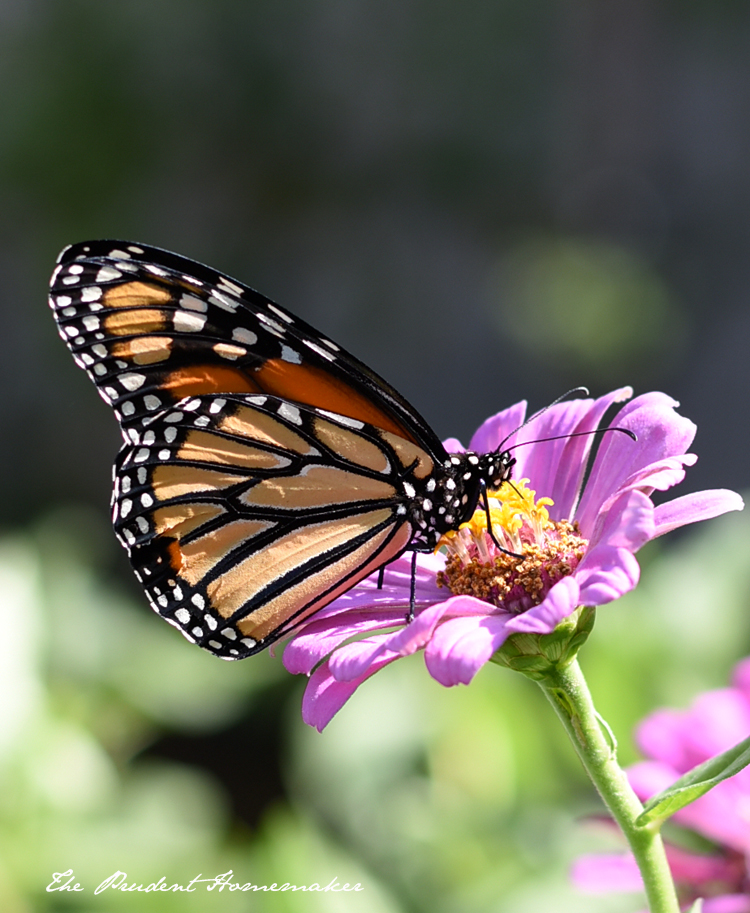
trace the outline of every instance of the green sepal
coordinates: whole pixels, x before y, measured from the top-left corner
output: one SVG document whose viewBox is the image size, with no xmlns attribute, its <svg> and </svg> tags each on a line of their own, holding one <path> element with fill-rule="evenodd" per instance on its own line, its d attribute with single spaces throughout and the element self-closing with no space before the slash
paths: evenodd
<svg viewBox="0 0 750 913">
<path fill-rule="evenodd" d="M 651 799 L 637 819 L 636 824 L 640 826 L 655 825 L 659 826 L 673 814 L 702 796 L 719 783 L 736 774 L 750 763 L 750 737 L 727 751 L 712 758 L 691 770 L 666 789 Z"/>
<path fill-rule="evenodd" d="M 491 658 L 493 662 L 505 666 L 523 674 L 534 680 L 543 680 L 552 669 L 566 666 L 574 659 L 578 651 L 590 634 L 595 620 L 595 611 L 593 607 L 579 607 L 569 616 L 561 621 L 551 633 L 545 634 L 523 633 L 512 634 Z"/>
</svg>

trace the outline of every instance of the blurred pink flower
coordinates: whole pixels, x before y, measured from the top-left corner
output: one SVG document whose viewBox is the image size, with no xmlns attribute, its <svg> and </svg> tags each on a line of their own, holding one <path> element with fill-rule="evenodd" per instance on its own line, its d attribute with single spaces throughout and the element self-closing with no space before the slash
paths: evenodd
<svg viewBox="0 0 750 913">
<path fill-rule="evenodd" d="M 705 897 L 703 913 L 750 913 L 750 768 L 745 768 L 675 814 L 674 822 L 712 841 L 717 846 L 713 853 L 702 855 L 667 845 L 667 856 L 682 900 L 689 906 L 697 897 Z M 692 768 L 742 741 L 750 735 L 750 662 L 750 657 L 739 663 L 734 671 L 731 687 L 703 693 L 686 711 L 660 710 L 646 718 L 637 730 L 637 743 L 648 759 L 628 769 L 628 776 L 638 797 L 645 800 L 660 792 Z M 605 856 L 589 855 L 578 860 L 573 871 L 573 880 L 581 889 L 589 891 L 635 891 L 641 889 L 641 880 L 634 860 L 629 854 Z"/>
<path fill-rule="evenodd" d="M 409 604 L 411 555 L 404 555 L 387 566 L 381 590 L 375 574 L 323 609 L 297 630 L 283 651 L 288 671 L 310 675 L 303 703 L 303 719 L 321 731 L 361 683 L 385 665 L 423 648 L 429 673 L 444 686 L 468 683 L 510 636 L 516 633 L 547 634 L 580 606 L 598 606 L 612 601 L 635 587 L 640 573 L 634 554 L 646 541 L 681 526 L 742 508 L 742 499 L 734 492 L 719 490 L 694 493 L 654 506 L 650 495 L 678 484 L 697 457 L 687 453 L 697 427 L 674 410 L 678 403 L 658 391 L 640 396 L 622 408 L 612 424 L 635 432 L 637 442 L 618 432 L 603 435 L 586 483 L 582 490 L 594 436 L 569 436 L 596 429 L 610 405 L 627 399 L 633 392 L 625 387 L 598 399 L 576 399 L 552 406 L 523 428 L 526 403 L 518 404 L 486 420 L 472 438 L 468 449 L 480 453 L 495 451 L 508 438 L 516 460 L 513 485 L 494 493 L 493 530 L 504 535 L 509 550 L 530 549 L 522 576 L 476 524 L 447 538 L 450 554 L 418 554 L 417 561 L 415 619 L 404 624 Z M 488 567 L 494 575 L 491 586 L 482 590 L 480 576 Z M 463 451 L 459 441 L 447 441 L 448 452 Z M 486 523 L 483 510 L 474 515 L 479 526 Z M 559 440 L 541 442 L 541 438 L 564 436 Z M 496 563 L 505 564 L 498 575 Z"/>
</svg>

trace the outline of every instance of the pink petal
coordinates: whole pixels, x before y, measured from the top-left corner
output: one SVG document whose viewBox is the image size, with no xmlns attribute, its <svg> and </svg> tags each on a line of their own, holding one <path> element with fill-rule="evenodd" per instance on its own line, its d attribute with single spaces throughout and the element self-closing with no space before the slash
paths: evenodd
<svg viewBox="0 0 750 913">
<path fill-rule="evenodd" d="M 597 518 L 597 528 L 590 533 L 581 532 L 590 539 L 592 549 L 600 544 L 626 549 L 631 552 L 635 552 L 654 536 L 654 507 L 649 497 L 636 489 L 625 492 L 615 500 L 608 509 Z"/>
<path fill-rule="evenodd" d="M 729 511 L 744 509 L 744 503 L 740 495 L 732 491 L 720 489 L 718 490 L 707 490 L 679 497 L 656 507 L 654 517 L 656 525 L 655 536 L 659 536 L 687 524 L 713 518 Z"/>
<path fill-rule="evenodd" d="M 370 666 L 365 674 L 350 682 L 340 682 L 332 677 L 327 662 L 317 668 L 310 678 L 302 701 L 302 717 L 304 722 L 321 732 L 362 683 L 373 674 L 398 657 L 390 656 L 381 658 Z"/>
<path fill-rule="evenodd" d="M 628 549 L 599 544 L 588 553 L 573 574 L 580 586 L 580 604 L 590 606 L 602 605 L 612 601 L 633 589 L 639 580 L 640 570 L 636 559 Z"/>
<path fill-rule="evenodd" d="M 580 604 L 580 591 L 578 581 L 572 576 L 562 578 L 552 587 L 541 604 L 509 619 L 507 626 L 510 633 L 518 633 L 522 632 L 543 634 L 550 633 L 562 619 L 568 617 Z"/>
<path fill-rule="evenodd" d="M 522 401 L 489 418 L 482 423 L 471 439 L 469 449 L 478 453 L 487 453 L 497 450 L 504 440 L 523 424 L 526 412 L 527 405 L 526 401 Z"/>
<path fill-rule="evenodd" d="M 596 429 L 605 413 L 612 403 L 621 401 L 632 395 L 632 388 L 626 387 L 612 392 L 595 400 L 581 399 L 558 404 L 534 419 L 512 440 L 513 444 L 523 441 L 538 441 L 538 444 L 521 447 L 513 454 L 519 458 L 515 473 L 517 478 L 528 477 L 534 490 L 553 499 L 554 504 L 550 512 L 553 519 L 570 519 L 577 500 L 591 449 L 597 439 L 595 435 L 585 433 Z M 546 441 L 542 439 L 561 435 L 566 436 L 556 441 Z M 582 434 L 577 437 L 570 437 L 574 434 Z"/>
<path fill-rule="evenodd" d="M 654 392 L 638 397 L 620 411 L 614 421 L 615 426 L 628 428 L 637 434 L 638 441 L 634 442 L 622 434 L 611 433 L 604 436 L 576 515 L 583 529 L 591 529 L 601 506 L 623 483 L 628 477 L 643 468 L 666 458 L 685 454 L 694 437 L 696 426 L 673 410 L 677 403 L 665 394 Z"/>
<path fill-rule="evenodd" d="M 429 672 L 436 680 L 447 687 L 461 683 L 468 684 L 480 669 L 507 638 L 508 634 L 506 627 L 507 615 L 481 616 L 455 618 L 440 625 L 425 650 L 425 661 Z"/>
</svg>

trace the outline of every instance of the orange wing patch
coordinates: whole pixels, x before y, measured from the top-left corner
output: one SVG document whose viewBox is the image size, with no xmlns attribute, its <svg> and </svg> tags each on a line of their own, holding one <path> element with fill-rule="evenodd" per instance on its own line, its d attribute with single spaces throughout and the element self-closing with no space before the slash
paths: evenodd
<svg viewBox="0 0 750 913">
<path fill-rule="evenodd" d="M 295 364 L 279 359 L 269 359 L 254 371 L 253 375 L 264 392 L 307 405 L 344 415 L 388 430 L 402 437 L 411 439 L 409 432 L 359 390 L 346 384 L 320 369 L 309 365 Z"/>
</svg>

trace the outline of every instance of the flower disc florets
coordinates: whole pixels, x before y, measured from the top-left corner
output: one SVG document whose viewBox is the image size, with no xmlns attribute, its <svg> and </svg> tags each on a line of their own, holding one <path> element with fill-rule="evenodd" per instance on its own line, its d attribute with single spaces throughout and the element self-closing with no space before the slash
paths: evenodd
<svg viewBox="0 0 750 913">
<path fill-rule="evenodd" d="M 445 534 L 438 545 L 445 547 L 447 554 L 445 569 L 437 574 L 438 586 L 445 586 L 455 595 L 470 595 L 517 615 L 540 603 L 559 578 L 572 574 L 584 556 L 588 542 L 580 534 L 577 523 L 551 520 L 547 508 L 553 505 L 552 499 L 544 497 L 536 499 L 536 492 L 527 487 L 529 479 L 520 479 L 505 484 L 490 497 L 489 519 L 494 537 L 506 550 L 500 550 L 488 531 L 486 510 L 478 508 L 471 520 L 456 531 Z"/>
</svg>

